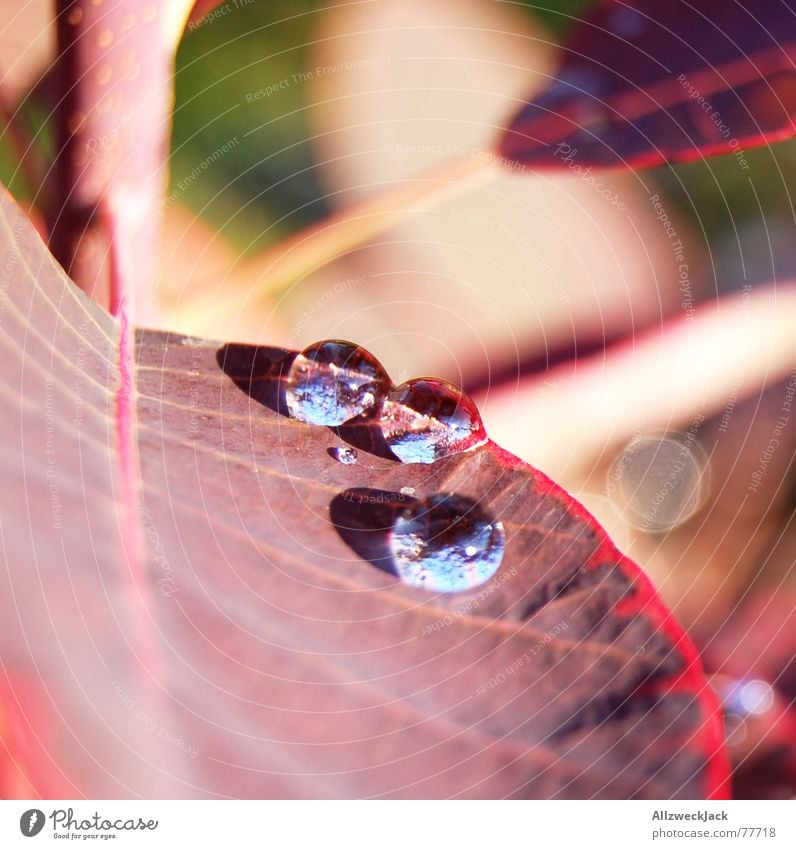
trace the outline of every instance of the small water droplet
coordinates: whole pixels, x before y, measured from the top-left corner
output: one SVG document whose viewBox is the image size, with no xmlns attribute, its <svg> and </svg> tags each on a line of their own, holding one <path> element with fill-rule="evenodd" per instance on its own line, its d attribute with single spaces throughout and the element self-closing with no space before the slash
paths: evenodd
<svg viewBox="0 0 796 849">
<path fill-rule="evenodd" d="M 414 496 L 416 491 L 414 487 L 405 486 L 400 489 L 400 493 L 404 495 L 410 496 Z"/>
<path fill-rule="evenodd" d="M 286 402 L 291 415 L 298 420 L 317 425 L 338 426 L 358 416 L 373 412 L 381 403 L 391 384 L 385 369 L 371 353 L 353 343 L 337 340 L 327 340 L 311 345 L 296 356 L 287 375 Z"/>
<path fill-rule="evenodd" d="M 470 397 L 448 381 L 432 378 L 420 378 L 408 381 L 395 388 L 386 396 L 379 422 L 386 442 L 393 453 L 404 463 L 431 463 L 443 457 L 474 449 L 488 441 L 478 410 Z"/>
<path fill-rule="evenodd" d="M 358 458 L 358 454 L 357 450 L 351 447 L 335 447 L 328 450 L 333 458 L 343 465 L 352 465 L 356 463 Z"/>
<path fill-rule="evenodd" d="M 438 495 L 410 506 L 397 516 L 390 535 L 390 548 L 398 574 L 405 583 L 411 586 L 438 592 L 457 592 L 471 589 L 482 584 L 494 575 L 502 561 L 505 545 L 505 536 L 502 523 L 491 518 L 477 503 L 466 497 L 455 495 Z"/>
</svg>

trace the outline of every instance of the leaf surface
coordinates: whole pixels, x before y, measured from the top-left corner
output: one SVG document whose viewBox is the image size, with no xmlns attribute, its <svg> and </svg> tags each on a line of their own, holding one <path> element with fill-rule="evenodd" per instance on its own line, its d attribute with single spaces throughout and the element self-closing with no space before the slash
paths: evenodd
<svg viewBox="0 0 796 849">
<path fill-rule="evenodd" d="M 405 466 L 385 457 L 370 426 L 348 427 L 338 432 L 299 424 L 282 414 L 281 373 L 291 353 L 139 330 L 135 352 L 135 463 L 125 465 L 125 363 L 120 361 L 121 328 L 68 282 L 12 203 L 2 201 L 2 414 L 6 483 L 2 491 L 2 654 L 9 683 L 25 677 L 26 709 L 3 712 L 28 718 L 34 750 L 27 756 L 58 778 L 45 789 L 27 772 L 38 792 L 64 796 L 423 797 L 699 797 L 725 794 L 727 777 L 719 714 L 692 644 L 660 602 L 644 573 L 620 554 L 588 513 L 551 481 L 491 443 L 480 450 L 423 467 Z M 402 586 L 384 555 L 389 520 L 403 499 L 450 491 L 471 497 L 506 526 L 505 561 L 494 579 L 469 593 L 438 595 Z M 343 466 L 329 456 L 329 447 L 354 443 L 360 451 L 357 465 Z"/>
<path fill-rule="evenodd" d="M 742 169 L 745 165 L 744 149 L 791 137 L 796 96 L 793 56 L 796 45 L 796 11 L 792 0 L 673 0 L 663 3 L 652 0 L 604 0 L 575 27 L 563 48 L 562 62 L 552 84 L 516 114 L 500 143 L 501 153 L 510 160 L 534 167 L 645 166 L 694 160 L 705 156 L 734 152 Z"/>
</svg>

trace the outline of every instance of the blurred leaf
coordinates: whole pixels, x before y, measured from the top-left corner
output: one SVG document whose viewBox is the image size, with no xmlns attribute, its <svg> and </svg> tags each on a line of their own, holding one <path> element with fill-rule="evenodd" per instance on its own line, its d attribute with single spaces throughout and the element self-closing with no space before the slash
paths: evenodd
<svg viewBox="0 0 796 849">
<path fill-rule="evenodd" d="M 281 415 L 279 368 L 290 360 L 286 352 L 138 331 L 136 352 L 124 352 L 125 328 L 74 290 L 17 209 L 6 199 L 2 207 L 2 326 L 6 486 L 1 490 L 2 540 L 6 565 L 0 585 L 5 671 L 37 671 L 33 696 L 46 710 L 53 770 L 61 796 L 476 796 L 691 798 L 723 794 L 727 778 L 717 706 L 691 644 L 638 568 L 619 553 L 595 521 L 560 488 L 494 445 L 426 467 L 404 466 L 367 452 L 361 427 L 361 461 L 353 467 L 332 462 L 326 450 L 342 440 L 328 429 L 308 427 Z M 383 542 L 384 531 L 340 496 L 353 487 L 379 487 L 393 495 L 409 484 L 420 498 L 442 490 L 470 496 L 507 527 L 507 549 L 501 573 L 478 593 L 437 596 L 407 587 L 360 555 L 351 534 Z M 135 419 L 124 405 L 134 391 Z M 35 734 L 37 756 L 46 754 Z"/>
<path fill-rule="evenodd" d="M 9 681 L 6 673 L 0 681 L 0 799 L 34 798 L 38 795 L 45 796 L 57 785 L 51 780 L 51 765 L 47 754 L 32 741 L 31 728 L 35 728 L 38 735 L 51 746 L 52 742 L 48 736 L 48 720 L 42 704 L 30 698 L 29 683 L 20 675 Z"/>
<path fill-rule="evenodd" d="M 22 3 L 0 0 L 0 86 L 10 103 L 16 101 L 46 68 L 55 56 L 56 36 L 52 0 L 26 0 Z"/>
<path fill-rule="evenodd" d="M 541 376 L 530 377 L 518 384 L 495 387 L 478 399 L 489 432 L 512 451 L 557 478 L 564 476 L 571 480 L 589 469 L 602 452 L 621 445 L 639 433 L 682 427 L 699 415 L 708 417 L 759 391 L 764 384 L 791 376 L 796 360 L 796 338 L 792 331 L 791 316 L 796 308 L 796 284 L 792 283 L 756 287 L 745 293 L 715 300 L 596 355 L 566 363 Z"/>
<path fill-rule="evenodd" d="M 577 26 L 564 45 L 564 57 L 553 84 L 519 111 L 501 140 L 501 152 L 512 161 L 535 167 L 581 168 L 620 165 L 640 167 L 733 152 L 745 162 L 743 149 L 793 136 L 796 101 L 793 65 L 789 56 L 796 40 L 796 11 L 792 0 L 756 0 L 728 3 L 723 0 L 673 0 L 664 4 L 654 0 L 605 0 Z"/>
<path fill-rule="evenodd" d="M 44 169 L 38 148 L 40 143 L 38 137 L 32 145 L 33 136 L 30 106 L 24 98 L 25 91 L 41 77 L 55 53 L 55 27 L 50 0 L 29 0 L 24 5 L 0 0 L 0 75 L 0 181 L 14 192 L 15 196 L 29 202 L 39 188 Z"/>
<path fill-rule="evenodd" d="M 137 302 L 149 305 L 154 296 L 156 227 L 162 202 L 171 116 L 173 64 L 178 41 L 192 0 L 171 0 L 142 7 L 134 0 L 119 0 L 101 5 L 87 0 L 58 0 L 55 5 L 58 29 L 58 58 L 52 69 L 57 93 L 54 111 L 57 145 L 52 184 L 46 197 L 50 246 L 52 253 L 80 287 L 116 315 L 125 304 L 132 310 Z"/>
</svg>

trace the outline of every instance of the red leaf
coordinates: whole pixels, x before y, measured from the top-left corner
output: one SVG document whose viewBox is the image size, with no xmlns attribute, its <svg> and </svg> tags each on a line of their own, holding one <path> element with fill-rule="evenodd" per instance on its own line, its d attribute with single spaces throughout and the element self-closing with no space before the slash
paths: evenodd
<svg viewBox="0 0 796 849">
<path fill-rule="evenodd" d="M 157 230 L 165 180 L 173 94 L 173 64 L 177 43 L 191 4 L 190 0 L 171 0 L 143 5 L 133 0 L 108 0 L 100 3 L 87 0 L 59 0 L 56 6 L 59 51 L 55 77 L 59 87 L 55 118 L 58 150 L 49 210 L 50 244 L 54 254 L 81 288 L 115 314 L 139 297 L 139 313 L 150 307 L 154 283 Z M 117 256 L 123 245 L 135 260 L 134 264 Z"/>
<path fill-rule="evenodd" d="M 793 114 L 796 107 L 796 81 L 792 56 L 796 43 L 796 12 L 792 0 L 673 0 L 663 3 L 658 0 L 604 0 L 576 28 L 564 48 L 563 60 L 554 83 L 516 115 L 501 141 L 501 153 L 509 159 L 532 167 L 617 166 L 637 167 L 697 159 L 709 155 L 735 152 L 742 168 L 746 166 L 743 149 L 791 137 L 794 132 Z"/>
<path fill-rule="evenodd" d="M 68 283 L 17 210 L 4 201 L 2 227 L 3 308 L 2 413 L 6 483 L 0 496 L 5 560 L 0 587 L 3 665 L 35 677 L 50 730 L 48 755 L 64 776 L 57 788 L 62 796 L 144 796 L 717 797 L 726 793 L 727 771 L 718 708 L 691 643 L 661 604 L 646 576 L 618 552 L 587 512 L 551 481 L 494 445 L 427 466 L 405 466 L 368 451 L 369 429 L 344 429 L 360 449 L 357 465 L 336 464 L 326 449 L 346 442 L 327 428 L 305 426 L 281 414 L 279 370 L 290 354 L 139 330 L 135 357 L 136 461 L 125 468 L 115 416 L 120 391 L 119 326 Z M 384 536 L 372 523 L 389 514 L 389 499 L 368 516 L 340 496 L 355 486 L 377 489 L 397 500 L 408 485 L 418 497 L 449 490 L 474 498 L 506 527 L 506 556 L 497 577 L 473 592 L 441 596 L 408 587 L 366 558 Z M 138 501 L 135 515 L 121 497 L 126 485 Z"/>
<path fill-rule="evenodd" d="M 57 795 L 58 781 L 53 779 L 54 768 L 46 747 L 52 743 L 48 738 L 49 724 L 47 715 L 42 709 L 40 695 L 27 679 L 18 678 L 9 682 L 4 676 L 0 681 L 0 799 L 19 798 L 31 798 L 35 796 Z"/>
</svg>

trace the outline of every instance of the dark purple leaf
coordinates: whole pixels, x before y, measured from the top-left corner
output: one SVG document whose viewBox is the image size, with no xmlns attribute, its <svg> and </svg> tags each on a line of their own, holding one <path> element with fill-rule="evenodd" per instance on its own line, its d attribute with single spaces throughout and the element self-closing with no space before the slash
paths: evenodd
<svg viewBox="0 0 796 849">
<path fill-rule="evenodd" d="M 793 136 L 796 89 L 793 56 L 796 45 L 796 7 L 793 0 L 672 0 L 603 0 L 575 29 L 563 48 L 562 62 L 554 82 L 515 116 L 500 142 L 501 153 L 510 160 L 532 167 L 644 166 L 692 160 L 715 154 L 734 152 L 741 167 L 746 167 L 744 149 Z"/>
</svg>

